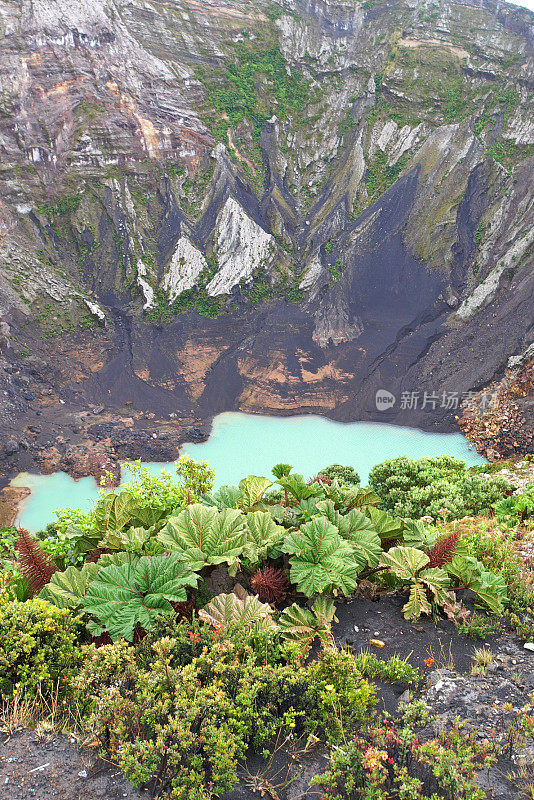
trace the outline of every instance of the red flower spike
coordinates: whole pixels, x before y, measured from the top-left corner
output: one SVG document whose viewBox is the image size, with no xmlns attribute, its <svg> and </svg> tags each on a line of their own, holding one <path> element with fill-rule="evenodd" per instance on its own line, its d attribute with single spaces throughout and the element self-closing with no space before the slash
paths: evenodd
<svg viewBox="0 0 534 800">
<path fill-rule="evenodd" d="M 460 536 L 460 531 L 454 531 L 440 540 L 429 550 L 427 554 L 430 560 L 428 564 L 428 568 L 441 567 L 448 562 L 451 561 L 455 554 Z"/>
<path fill-rule="evenodd" d="M 259 596 L 261 600 L 270 603 L 274 603 L 279 602 L 285 598 L 289 589 L 289 582 L 283 570 L 273 567 L 267 566 L 259 569 L 253 576 L 251 580 L 251 585 L 253 589 Z"/>
<path fill-rule="evenodd" d="M 57 568 L 41 548 L 37 540 L 26 530 L 20 528 L 16 546 L 18 553 L 21 570 L 28 584 L 31 596 L 38 594 L 51 579 Z"/>
<path fill-rule="evenodd" d="M 328 485 L 332 485 L 332 479 L 324 474 L 319 473 L 308 481 L 308 485 L 311 485 L 315 483 L 322 483 Z"/>
</svg>

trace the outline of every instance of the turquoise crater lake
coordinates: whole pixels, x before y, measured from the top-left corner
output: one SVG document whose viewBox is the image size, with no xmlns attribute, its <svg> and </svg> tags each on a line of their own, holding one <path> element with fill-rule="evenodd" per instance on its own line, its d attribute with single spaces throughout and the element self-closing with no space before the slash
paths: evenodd
<svg viewBox="0 0 534 800">
<path fill-rule="evenodd" d="M 402 455 L 412 458 L 447 454 L 464 460 L 468 466 L 485 463 L 461 434 L 430 433 L 415 429 L 371 422 L 339 423 L 323 417 L 310 415 L 285 418 L 227 412 L 215 417 L 209 441 L 199 444 L 184 444 L 181 450 L 194 458 L 207 460 L 216 471 L 216 488 L 224 484 L 235 484 L 247 474 L 270 475 L 272 466 L 280 462 L 292 464 L 295 470 L 309 477 L 331 463 L 351 464 L 358 471 L 365 485 L 371 467 L 383 461 Z M 92 477 L 76 481 L 64 473 L 42 476 L 23 473 L 12 481 L 12 485 L 28 487 L 32 492 L 21 505 L 17 524 L 33 532 L 43 528 L 55 519 L 54 509 L 72 507 L 90 510 L 97 496 L 97 487 Z M 153 474 L 173 468 L 172 464 L 146 463 Z M 125 466 L 122 479 L 128 480 L 128 470 Z"/>
</svg>

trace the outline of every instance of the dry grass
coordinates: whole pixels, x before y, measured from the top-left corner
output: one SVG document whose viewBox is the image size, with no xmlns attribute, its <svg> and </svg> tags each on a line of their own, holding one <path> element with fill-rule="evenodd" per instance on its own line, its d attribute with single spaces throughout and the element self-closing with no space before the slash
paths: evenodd
<svg viewBox="0 0 534 800">
<path fill-rule="evenodd" d="M 475 648 L 473 656 L 473 664 L 471 668 L 471 674 L 474 675 L 484 674 L 488 666 L 493 659 L 493 652 L 487 647 L 485 646 L 481 648 Z"/>
<path fill-rule="evenodd" d="M 448 652 L 445 649 L 442 643 L 440 641 L 440 648 L 439 652 L 434 650 L 432 646 L 429 647 L 427 652 L 429 664 L 431 661 L 433 669 L 440 669 L 447 670 L 451 672 L 455 672 L 455 664 L 452 652 L 452 642 L 450 642 Z"/>
<path fill-rule="evenodd" d="M 59 686 L 44 696 L 39 687 L 36 694 L 31 696 L 26 693 L 16 689 L 11 698 L 3 699 L 0 706 L 0 733 L 12 736 L 18 731 L 31 727 L 35 729 L 38 735 L 43 735 L 51 733 L 68 733 L 78 740 L 82 737 L 82 716 L 78 705 L 72 701 L 66 702 L 59 696 Z"/>
</svg>

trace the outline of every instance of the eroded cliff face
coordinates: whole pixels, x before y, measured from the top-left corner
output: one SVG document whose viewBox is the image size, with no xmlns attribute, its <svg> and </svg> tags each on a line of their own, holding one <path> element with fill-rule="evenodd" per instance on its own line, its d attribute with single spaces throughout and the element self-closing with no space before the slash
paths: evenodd
<svg viewBox="0 0 534 800">
<path fill-rule="evenodd" d="M 415 425 L 451 427 L 456 408 L 440 403 L 402 409 L 401 392 L 465 393 L 491 383 L 532 345 L 534 333 L 533 209 L 534 157 L 534 15 L 523 9 L 493 0 L 462 2 L 414 0 L 91 0 L 0 0 L 0 349 L 9 368 L 0 405 L 3 425 L 17 427 L 20 413 L 62 416 L 78 414 L 90 403 L 104 406 L 105 413 L 175 415 L 189 424 L 224 409 L 326 412 L 340 419 L 376 418 Z M 393 392 L 399 400 L 388 412 L 377 412 L 374 393 L 382 387 Z"/>
</svg>

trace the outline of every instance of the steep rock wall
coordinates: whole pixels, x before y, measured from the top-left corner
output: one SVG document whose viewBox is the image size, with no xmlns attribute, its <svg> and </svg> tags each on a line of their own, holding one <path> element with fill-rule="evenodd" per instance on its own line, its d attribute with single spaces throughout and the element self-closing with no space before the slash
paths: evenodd
<svg viewBox="0 0 534 800">
<path fill-rule="evenodd" d="M 375 390 L 470 392 L 500 377 L 508 363 L 532 346 L 534 277 L 532 260 L 534 159 L 533 92 L 534 81 L 533 16 L 528 11 L 492 0 L 459 3 L 418 0 L 281 0 L 229 0 L 224 4 L 203 0 L 94 0 L 0 0 L 0 346 L 6 361 L 30 369 L 34 360 L 55 360 L 57 367 L 29 401 L 10 387 L 1 402 L 5 424 L 33 408 L 82 408 L 89 402 L 117 409 L 129 403 L 140 412 L 208 415 L 228 407 L 277 411 L 318 410 L 343 419 L 372 418 L 446 428 L 454 424 L 455 408 L 393 409 L 380 417 L 374 403 Z"/>
</svg>

